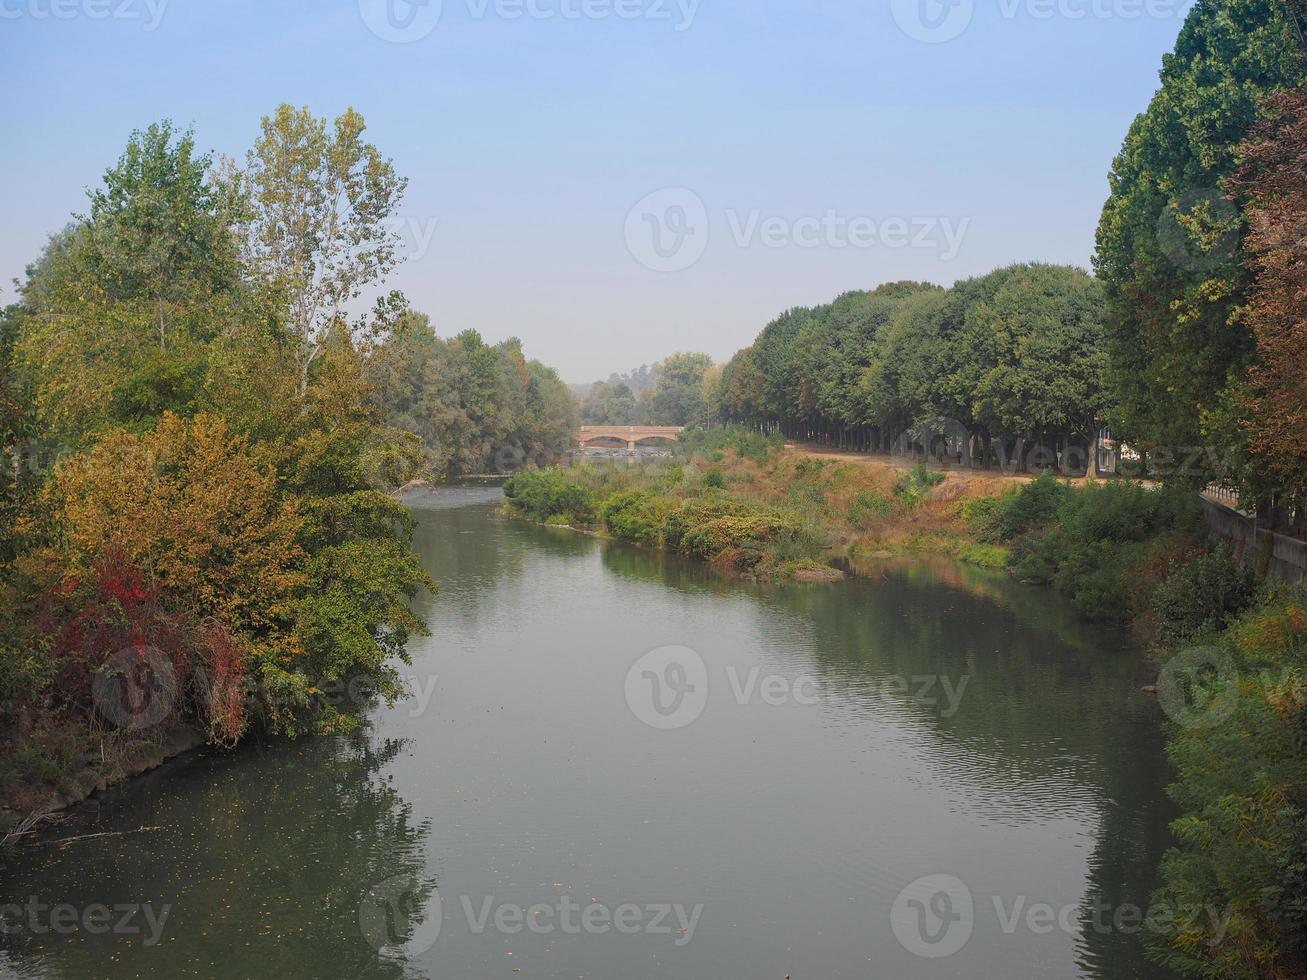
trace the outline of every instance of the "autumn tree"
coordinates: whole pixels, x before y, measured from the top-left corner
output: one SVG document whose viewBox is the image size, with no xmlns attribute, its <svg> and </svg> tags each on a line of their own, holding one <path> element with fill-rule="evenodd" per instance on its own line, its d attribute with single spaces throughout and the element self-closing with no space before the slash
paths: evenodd
<svg viewBox="0 0 1307 980">
<path fill-rule="evenodd" d="M 1256 340 L 1258 361 L 1251 368 L 1246 418 L 1256 459 L 1265 469 L 1267 489 L 1278 491 L 1284 504 L 1295 504 L 1300 513 L 1307 505 L 1307 324 L 1307 183 L 1302 176 L 1307 169 L 1307 86 L 1272 96 L 1266 106 L 1267 119 L 1259 125 L 1244 148 L 1245 163 L 1233 185 L 1239 199 L 1246 202 L 1249 232 L 1245 242 L 1254 279 L 1247 320 Z"/>
<path fill-rule="evenodd" d="M 51 567 L 83 574 L 103 555 L 116 554 L 132 566 L 148 569 L 164 591 L 190 606 L 198 616 L 216 618 L 250 640 L 259 662 L 279 666 L 295 659 L 302 649 L 293 636 L 293 596 L 306 582 L 302 571 L 303 553 L 297 542 L 301 521 L 296 504 L 279 494 L 276 474 L 257 470 L 241 440 L 232 437 L 222 420 L 203 414 L 189 421 L 167 413 L 152 432 L 139 435 L 121 429 L 107 434 L 89 450 L 62 461 L 47 492 L 46 503 L 61 532 L 54 548 L 60 557 Z"/>
<path fill-rule="evenodd" d="M 1223 183 L 1236 169 L 1238 146 L 1254 126 L 1264 96 L 1304 78 L 1297 30 L 1291 6 L 1279 0 L 1201 0 L 1190 9 L 1173 52 L 1163 59 L 1160 90 L 1130 128 L 1109 177 L 1111 191 L 1100 220 L 1094 264 L 1107 302 L 1106 336 L 1117 406 L 1112 423 L 1118 435 L 1139 449 L 1199 447 L 1212 444 L 1227 426 L 1232 392 L 1242 384 L 1255 344 L 1241 313 L 1250 282 L 1241 247 L 1243 225 L 1241 211 L 1227 199 Z M 1219 465 L 1205 472 L 1184 474 L 1190 483 L 1226 476 Z"/>
</svg>

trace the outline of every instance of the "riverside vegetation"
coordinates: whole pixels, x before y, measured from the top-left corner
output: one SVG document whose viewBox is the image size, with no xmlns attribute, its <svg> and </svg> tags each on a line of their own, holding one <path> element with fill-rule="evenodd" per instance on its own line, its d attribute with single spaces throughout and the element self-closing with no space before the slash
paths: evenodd
<svg viewBox="0 0 1307 980">
<path fill-rule="evenodd" d="M 1168 722 L 1168 749 L 1177 773 L 1170 791 L 1183 813 L 1173 826 L 1176 844 L 1165 860 L 1158 908 L 1221 907 L 1232 914 L 1224 936 L 1210 922 L 1179 918 L 1152 943 L 1152 957 L 1187 974 L 1212 976 L 1295 976 L 1307 953 L 1307 747 L 1301 738 L 1307 716 L 1307 604 L 1297 589 L 1256 579 L 1210 539 L 1196 492 L 1120 480 L 1076 483 L 1045 473 L 1034 479 L 997 477 L 788 451 L 777 436 L 721 429 L 687 433 L 673 464 L 583 465 L 519 473 L 504 488 L 509 511 L 539 522 L 572 526 L 644 546 L 665 547 L 734 575 L 816 581 L 842 577 L 829 563 L 860 569 L 876 558 L 937 554 L 1009 572 L 1025 582 L 1048 586 L 1064 596 L 1086 620 L 1130 624 L 1168 682 L 1167 705 L 1185 704 Z"/>
<path fill-rule="evenodd" d="M 244 162 L 219 164 L 166 121 L 134 134 L 89 201 L 31 265 L 16 302 L 0 311 L 0 469 L 0 829 L 131 771 L 155 744 L 202 741 L 231 746 L 253 731 L 287 736 L 352 729 L 360 707 L 404 692 L 397 670 L 410 635 L 425 628 L 408 604 L 420 590 L 436 588 L 409 547 L 412 519 L 390 492 L 415 477 L 474 472 L 548 457 L 573 429 L 576 410 L 554 371 L 524 357 L 516 340 L 489 346 L 472 330 L 445 342 L 383 282 L 400 260 L 392 221 L 407 183 L 364 134 L 364 120 L 351 110 L 330 121 L 284 104 L 268 117 Z M 379 295 L 372 311 L 356 315 L 352 302 L 369 292 Z"/>
<path fill-rule="evenodd" d="M 758 578 L 825 579 L 883 556 L 943 553 L 1056 589 L 1087 619 L 1131 624 L 1159 662 L 1179 809 L 1158 904 L 1229 911 L 1224 933 L 1203 918 L 1153 933 L 1153 956 L 1189 976 L 1260 978 L 1307 977 L 1307 605 L 1297 590 L 1253 578 L 1205 536 L 1195 490 L 1214 481 L 1236 491 L 1263 526 L 1307 533 L 1307 192 L 1307 70 L 1298 0 L 1200 0 L 1190 9 L 1156 95 L 1126 133 L 1099 225 L 1093 275 L 1063 266 L 1020 264 L 956 284 L 895 283 L 783 314 L 720 370 L 693 353 L 664 360 L 647 399 L 620 377 L 590 393 L 585 417 L 737 423 L 742 428 L 689 437 L 681 460 L 667 467 L 534 469 L 507 484 L 508 507 L 534 520 L 584 527 Z M 0 319 L 0 444 L 14 464 L 0 469 L 0 792 L 12 820 L 85 767 L 112 777 L 122 750 L 178 723 L 228 745 L 253 732 L 343 731 L 357 723 L 341 687 L 393 699 L 407 636 L 420 628 L 407 601 L 430 582 L 409 549 L 410 519 L 388 492 L 415 476 L 508 469 L 561 450 L 577 413 L 557 377 L 511 342 L 488 346 L 472 331 L 444 341 L 394 293 L 360 316 L 351 303 L 379 290 L 399 258 L 389 224 L 406 186 L 350 110 L 332 122 L 284 105 L 268 118 L 243 164 L 216 164 L 167 123 L 134 135 L 81 216 L 53 237 Z M 1030 478 L 889 467 L 784 452 L 776 432 L 847 449 L 884 447 L 942 430 L 983 466 L 999 460 Z M 1060 457 L 1085 459 L 1103 421 L 1141 455 L 1154 487 L 1118 481 L 1074 487 L 1041 471 Z"/>
</svg>

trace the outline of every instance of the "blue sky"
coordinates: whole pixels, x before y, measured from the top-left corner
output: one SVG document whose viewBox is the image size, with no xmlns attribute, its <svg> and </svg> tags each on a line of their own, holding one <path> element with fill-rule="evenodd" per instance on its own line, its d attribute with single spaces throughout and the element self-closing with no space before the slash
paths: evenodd
<svg viewBox="0 0 1307 980">
<path fill-rule="evenodd" d="M 472 326 L 492 341 L 513 335 L 570 381 L 590 380 L 689 348 L 726 359 L 782 310 L 904 277 L 947 283 L 1019 260 L 1088 264 L 1108 169 L 1130 122 L 1155 92 L 1162 54 L 1172 48 L 1186 8 L 1170 0 L 701 0 L 453 0 L 414 8 L 398 0 L 0 0 L 0 78 L 7 93 L 0 156 L 0 279 L 7 288 L 118 155 L 131 131 L 163 117 L 194 126 L 200 146 L 239 157 L 253 141 L 260 117 L 287 101 L 333 117 L 350 104 L 366 116 L 370 137 L 410 180 L 399 227 L 409 259 L 392 280 L 445 336 Z"/>
</svg>

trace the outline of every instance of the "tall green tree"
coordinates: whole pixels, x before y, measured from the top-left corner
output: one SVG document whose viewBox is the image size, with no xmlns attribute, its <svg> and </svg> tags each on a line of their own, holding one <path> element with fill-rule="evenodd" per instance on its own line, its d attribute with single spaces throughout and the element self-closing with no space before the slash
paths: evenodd
<svg viewBox="0 0 1307 980">
<path fill-rule="evenodd" d="M 179 133 L 166 121 L 133 133 L 118 163 L 105 172 L 102 187 L 90 192 L 91 209 L 50 240 L 42 256 L 29 267 L 22 293 L 28 322 L 18 343 L 17 362 L 30 385 L 37 417 L 48 436 L 73 443 L 103 423 L 140 424 L 167 411 L 196 411 L 206 375 L 203 347 L 243 316 L 250 303 L 236 249 L 233 221 L 237 197 L 231 184 L 214 174 L 210 155 L 197 153 L 192 132 Z"/>
<path fill-rule="evenodd" d="M 116 301 L 145 303 L 149 308 L 160 348 L 167 347 L 169 331 L 183 328 L 177 321 L 183 319 L 193 332 L 214 325 L 203 316 L 235 289 L 239 273 L 232 219 L 236 202 L 232 185 L 213 174 L 211 155 L 197 152 L 193 131 L 178 132 L 167 119 L 133 134 L 123 155 L 104 175 L 103 187 L 92 192 L 90 214 L 84 225 L 89 232 L 89 261 L 96 286 Z"/>
<path fill-rule="evenodd" d="M 1110 174 L 1111 193 L 1098 226 L 1095 268 L 1104 286 L 1107 305 L 1106 334 L 1117 406 L 1113 421 L 1119 435 L 1141 449 L 1198 447 L 1226 428 L 1232 390 L 1240 386 L 1254 348 L 1243 314 L 1250 282 L 1241 245 L 1244 229 L 1241 211 L 1227 199 L 1224 182 L 1236 168 L 1238 146 L 1251 130 L 1265 95 L 1304 79 L 1299 30 L 1286 0 L 1201 0 L 1191 9 L 1172 53 L 1164 58 L 1159 92 L 1131 127 Z M 1224 476 L 1223 472 L 1205 471 L 1183 475 L 1191 483 Z"/>
<path fill-rule="evenodd" d="M 393 163 L 363 138 L 365 123 L 362 115 L 350 108 L 330 125 L 306 109 L 282 104 L 272 116 L 262 119 L 260 136 L 249 153 L 242 179 L 248 207 L 242 254 L 249 271 L 283 302 L 287 327 L 295 339 L 301 393 L 307 388 L 310 367 L 321 353 L 329 328 L 345 316 L 349 304 L 385 280 L 398 263 L 398 235 L 390 224 L 407 186 L 407 178 L 397 175 Z"/>
<path fill-rule="evenodd" d="M 707 406 L 703 393 L 705 376 L 712 363 L 707 354 L 681 352 L 669 356 L 656 366 L 658 381 L 652 397 L 652 424 L 682 426 L 702 423 L 706 420 Z"/>
</svg>

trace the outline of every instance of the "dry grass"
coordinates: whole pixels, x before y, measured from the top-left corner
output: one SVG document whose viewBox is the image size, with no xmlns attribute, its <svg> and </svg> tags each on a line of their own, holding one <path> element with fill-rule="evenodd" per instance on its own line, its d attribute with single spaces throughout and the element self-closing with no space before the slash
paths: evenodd
<svg viewBox="0 0 1307 980">
<path fill-rule="evenodd" d="M 1028 475 L 1014 476 L 957 469 L 940 471 L 945 479 L 914 504 L 895 495 L 895 486 L 915 464 L 909 460 L 832 451 L 805 445 L 787 444 L 781 453 L 760 464 L 725 451 L 716 462 L 696 458 L 694 468 L 701 474 L 720 469 L 730 493 L 750 502 L 792 510 L 819 527 L 827 539 L 831 553 L 842 556 L 878 556 L 930 553 L 952 556 L 968 541 L 969 530 L 961 512 L 963 503 L 971 499 L 997 496 L 1031 479 Z"/>
</svg>

